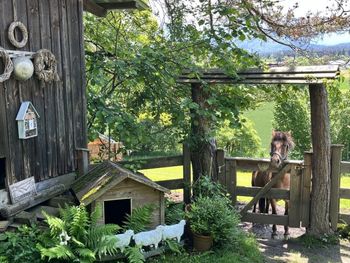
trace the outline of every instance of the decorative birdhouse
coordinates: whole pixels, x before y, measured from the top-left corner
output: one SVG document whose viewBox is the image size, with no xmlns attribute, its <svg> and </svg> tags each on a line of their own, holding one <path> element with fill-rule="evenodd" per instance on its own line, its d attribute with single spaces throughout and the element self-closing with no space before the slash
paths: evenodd
<svg viewBox="0 0 350 263">
<path fill-rule="evenodd" d="M 39 115 L 34 107 L 31 102 L 27 101 L 22 103 L 18 113 L 16 119 L 18 123 L 18 131 L 19 139 L 26 139 L 38 136 L 38 132 L 37 119 L 41 117 Z"/>
</svg>

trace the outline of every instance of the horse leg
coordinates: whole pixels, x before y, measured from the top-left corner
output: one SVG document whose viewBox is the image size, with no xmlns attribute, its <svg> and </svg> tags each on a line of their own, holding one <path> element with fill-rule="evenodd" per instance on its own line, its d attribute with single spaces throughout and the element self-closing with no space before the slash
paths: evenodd
<svg viewBox="0 0 350 263">
<path fill-rule="evenodd" d="M 265 198 L 260 198 L 259 201 L 259 212 L 261 213 L 265 213 Z"/>
<path fill-rule="evenodd" d="M 270 203 L 268 198 L 265 199 L 266 201 L 265 213 L 268 214 L 269 212 L 269 203 Z"/>
<path fill-rule="evenodd" d="M 271 206 L 272 210 L 272 214 L 277 214 L 276 207 L 276 200 L 274 199 L 270 199 Z M 275 237 L 277 237 L 277 228 L 275 224 L 273 224 L 272 229 L 273 231 L 271 236 L 274 240 Z"/>
<path fill-rule="evenodd" d="M 289 239 L 290 234 L 289 231 L 289 226 L 287 225 L 285 225 L 284 228 L 285 231 L 284 236 L 285 239 Z M 283 214 L 288 215 L 289 203 L 289 201 L 285 200 L 285 213 Z"/>
</svg>

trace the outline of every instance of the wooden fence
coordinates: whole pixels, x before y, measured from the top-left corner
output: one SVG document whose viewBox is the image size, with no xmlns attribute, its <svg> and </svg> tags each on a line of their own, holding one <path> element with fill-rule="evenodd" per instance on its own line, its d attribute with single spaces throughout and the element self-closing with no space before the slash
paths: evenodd
<svg viewBox="0 0 350 263">
<path fill-rule="evenodd" d="M 301 225 L 305 227 L 309 226 L 310 211 L 312 160 L 312 152 L 306 152 L 304 155 L 304 160 L 286 160 L 284 168 L 273 172 L 279 173 L 289 171 L 291 174 L 290 190 L 272 188 L 273 182 L 265 188 L 255 187 L 246 187 L 237 185 L 237 171 L 250 171 L 265 170 L 270 164 L 270 159 L 262 159 L 235 157 L 225 157 L 224 150 L 217 150 L 218 181 L 226 187 L 231 196 L 233 203 L 237 202 L 237 196 L 247 196 L 253 199 L 243 208 L 242 219 L 245 221 L 268 224 L 288 225 L 292 227 L 298 227 Z M 178 189 L 183 189 L 184 201 L 189 204 L 191 193 L 191 168 L 190 153 L 188 147 L 183 146 L 183 155 L 147 159 L 138 161 L 140 169 L 150 169 L 177 166 L 183 165 L 183 178 L 157 181 L 157 183 L 171 190 Z M 336 229 L 337 223 L 345 221 L 350 224 L 350 215 L 340 213 L 340 199 L 350 199 L 350 189 L 340 188 L 340 179 L 342 173 L 350 173 L 350 162 L 341 161 L 341 152 L 342 146 L 338 145 L 332 145 L 331 158 L 331 190 L 330 213 L 330 220 L 333 229 Z M 289 215 L 272 215 L 253 213 L 249 212 L 254 203 L 258 201 L 260 197 L 289 200 Z M 136 161 L 123 161 L 119 164 L 125 165 L 134 163 Z"/>
</svg>

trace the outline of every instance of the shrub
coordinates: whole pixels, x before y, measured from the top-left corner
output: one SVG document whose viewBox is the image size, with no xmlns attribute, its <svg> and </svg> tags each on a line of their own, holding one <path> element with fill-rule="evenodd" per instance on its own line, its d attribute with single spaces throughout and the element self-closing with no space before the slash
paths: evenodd
<svg viewBox="0 0 350 263">
<path fill-rule="evenodd" d="M 19 227 L 17 231 L 13 232 L 6 232 L 0 235 L 0 256 L 0 262 L 6 263 L 19 262 L 25 262 L 38 263 L 43 262 L 40 258 L 40 251 L 36 248 L 36 244 L 41 241 L 41 236 L 40 231 L 35 225 L 29 226 L 24 225 Z"/>
</svg>

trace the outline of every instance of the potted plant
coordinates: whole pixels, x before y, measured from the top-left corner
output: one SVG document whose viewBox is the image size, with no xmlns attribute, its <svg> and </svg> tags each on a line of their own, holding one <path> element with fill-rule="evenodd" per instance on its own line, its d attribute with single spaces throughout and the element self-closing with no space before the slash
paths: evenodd
<svg viewBox="0 0 350 263">
<path fill-rule="evenodd" d="M 186 210 L 186 216 L 193 234 L 193 246 L 196 251 L 205 251 L 210 249 L 214 243 L 218 244 L 223 241 L 228 239 L 230 235 L 237 228 L 239 221 L 239 217 L 237 212 L 233 208 L 229 199 L 223 195 L 210 196 L 198 196 L 191 205 L 190 209 Z"/>
</svg>

